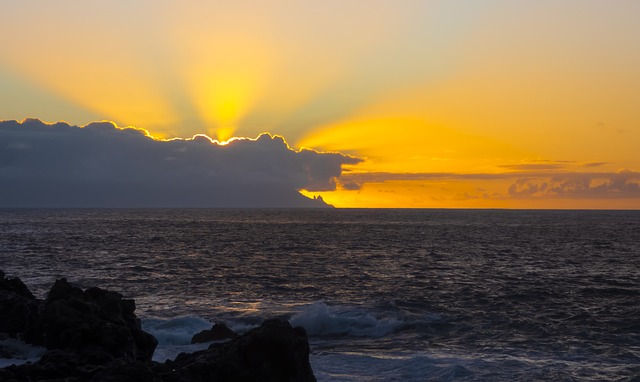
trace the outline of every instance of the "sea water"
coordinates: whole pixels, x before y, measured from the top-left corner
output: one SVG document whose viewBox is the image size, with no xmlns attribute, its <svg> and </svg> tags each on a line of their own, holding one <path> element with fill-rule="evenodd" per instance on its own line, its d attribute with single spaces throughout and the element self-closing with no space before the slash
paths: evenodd
<svg viewBox="0 0 640 382">
<path fill-rule="evenodd" d="M 432 381 L 640 380 L 640 211 L 409 210 L 86 210 L 0 210 L 0 269 L 23 280 L 36 295 L 43 299 L 56 278 L 65 277 L 80 287 L 99 286 L 135 299 L 144 328 L 160 341 L 153 359 L 162 361 L 207 345 L 190 345 L 190 336 L 221 321 L 242 334 L 267 318 L 280 317 L 305 328 L 310 338 L 312 367 L 319 381 Z M 13 343 L 16 363 L 34 359 L 43 351 Z"/>
</svg>

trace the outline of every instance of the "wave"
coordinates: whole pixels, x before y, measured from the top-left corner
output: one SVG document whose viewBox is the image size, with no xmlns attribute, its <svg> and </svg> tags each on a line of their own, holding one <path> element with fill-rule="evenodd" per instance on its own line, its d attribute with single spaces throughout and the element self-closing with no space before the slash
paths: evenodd
<svg viewBox="0 0 640 382">
<path fill-rule="evenodd" d="M 511 354 L 496 352 L 451 352 L 441 349 L 432 349 L 432 351 L 417 350 L 413 352 L 405 351 L 385 351 L 378 353 L 350 351 L 344 352 L 312 352 L 310 360 L 318 382 L 347 382 L 368 381 L 372 382 L 411 381 L 496 381 L 503 382 L 535 380 L 539 381 L 610 380 L 635 380 L 639 369 L 636 362 L 610 363 L 597 359 L 574 359 L 569 355 L 546 353 L 529 353 Z"/>
<path fill-rule="evenodd" d="M 289 321 L 293 326 L 302 326 L 310 336 L 352 336 L 377 338 L 382 337 L 404 327 L 410 326 L 410 322 L 397 318 L 380 318 L 373 315 L 371 310 L 356 306 L 330 306 L 323 302 L 316 302 L 306 305 L 300 306 L 292 312 Z M 197 316 L 182 316 L 168 319 L 152 318 L 142 318 L 142 329 L 151 334 L 158 340 L 159 346 L 177 346 L 190 345 L 192 337 L 200 331 L 212 328 L 213 322 Z M 225 324 L 236 333 L 241 334 L 259 325 L 259 321 L 251 320 L 232 320 L 225 320 Z"/>
<path fill-rule="evenodd" d="M 10 338 L 0 338 L 0 369 L 12 365 L 20 365 L 29 362 L 37 362 L 47 350 L 44 348 L 30 345 L 18 340 Z"/>
<path fill-rule="evenodd" d="M 166 320 L 154 318 L 142 319 L 142 326 L 143 330 L 153 335 L 158 341 L 158 345 L 190 345 L 192 336 L 201 331 L 212 327 L 212 323 L 202 318 L 193 316 L 183 316 Z"/>
<path fill-rule="evenodd" d="M 303 326 L 310 336 L 324 336 L 349 335 L 363 337 L 372 337 L 376 338 L 384 336 L 394 331 L 401 326 L 403 322 L 394 318 L 388 319 L 379 319 L 373 316 L 368 312 L 360 308 L 336 307 L 331 307 L 322 302 L 318 302 L 305 306 L 300 311 L 293 315 L 289 321 L 294 326 Z"/>
<path fill-rule="evenodd" d="M 435 354 L 401 352 L 393 354 L 371 354 L 352 352 L 346 353 L 323 353 L 311 355 L 311 360 L 318 382 L 353 382 L 365 380 L 373 382 L 410 381 L 444 381 L 477 380 L 477 376 L 473 371 L 475 364 L 483 362 L 462 357 L 446 356 Z"/>
<path fill-rule="evenodd" d="M 162 362 L 175 359 L 177 355 L 183 352 L 189 353 L 205 349 L 211 344 L 209 343 L 191 344 L 191 340 L 193 336 L 203 330 L 211 329 L 213 323 L 203 318 L 195 316 L 182 316 L 168 319 L 150 318 L 142 319 L 142 329 L 155 337 L 158 341 L 158 345 L 155 351 L 152 360 L 158 362 Z M 249 324 L 234 322 L 236 323 L 227 323 L 228 327 L 236 333 L 243 333 L 257 326 Z"/>
<path fill-rule="evenodd" d="M 194 316 L 183 316 L 170 319 L 147 318 L 142 320 L 142 329 L 155 337 L 158 341 L 158 345 L 155 351 L 152 360 L 158 362 L 162 362 L 175 359 L 178 354 L 185 352 L 189 353 L 207 348 L 209 344 L 191 344 L 192 336 L 203 330 L 211 328 L 212 324 L 208 321 L 202 318 Z"/>
</svg>

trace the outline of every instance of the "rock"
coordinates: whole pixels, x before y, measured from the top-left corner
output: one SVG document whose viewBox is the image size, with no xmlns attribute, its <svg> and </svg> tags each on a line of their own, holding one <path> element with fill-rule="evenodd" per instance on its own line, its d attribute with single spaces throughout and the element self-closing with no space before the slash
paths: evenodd
<svg viewBox="0 0 640 382">
<path fill-rule="evenodd" d="M 175 361 L 168 361 L 164 364 L 155 365 L 154 370 L 163 381 L 208 381 L 212 380 L 229 381 L 277 381 L 306 382 L 315 380 L 309 361 L 309 346 L 306 333 L 302 327 L 292 328 L 288 321 L 273 319 L 266 321 L 259 327 L 229 342 L 222 344 L 213 344 L 206 350 L 189 354 L 183 353 L 178 356 Z"/>
<path fill-rule="evenodd" d="M 160 364 L 150 361 L 158 340 L 141 330 L 140 322 L 135 315 L 135 301 L 125 299 L 118 293 L 96 288 L 83 290 L 68 283 L 66 279 L 57 280 L 44 301 L 36 299 L 19 279 L 8 279 L 0 272 L 0 331 L 19 336 L 33 344 L 43 345 L 49 349 L 37 363 L 0 368 L 0 381 L 97 381 L 101 382 L 124 381 L 160 382 L 203 381 L 309 382 L 315 380 L 309 361 L 309 343 L 303 327 L 293 328 L 286 320 L 267 320 L 259 327 L 239 337 L 223 324 L 216 324 L 205 334 L 213 339 L 233 338 L 228 342 L 211 344 L 208 349 L 190 354 L 182 353 L 174 360 Z"/>
<path fill-rule="evenodd" d="M 237 334 L 235 333 L 224 324 L 222 323 L 215 323 L 210 330 L 204 330 L 194 335 L 191 340 L 191 344 L 203 343 L 207 342 L 223 340 L 236 338 Z"/>
<path fill-rule="evenodd" d="M 112 361 L 106 364 L 98 365 L 87 363 L 75 353 L 68 352 L 61 350 L 50 350 L 36 363 L 17 366 L 10 366 L 0 370 L 0 381 L 56 381 L 73 382 L 88 381 L 113 382 L 120 381 L 143 382 L 155 382 L 151 368 L 151 363 L 138 361 L 130 362 L 120 359 Z"/>
<path fill-rule="evenodd" d="M 104 369 L 94 375 L 91 381 L 96 382 L 156 382 L 154 375 L 149 363 L 139 362 L 141 361 L 131 362 L 125 362 L 121 360 L 117 360 Z"/>
<path fill-rule="evenodd" d="M 92 370 L 82 363 L 77 354 L 68 352 L 61 350 L 50 350 L 37 362 L 33 364 L 27 364 L 16 366 L 10 366 L 0 370 L 0 380 L 5 381 L 15 380 L 20 381 L 71 381 L 88 380 Z"/>
<path fill-rule="evenodd" d="M 309 346 L 305 331 L 301 327 L 293 328 L 286 320 L 266 320 L 260 327 L 228 342 L 212 344 L 209 349 L 189 354 L 185 353 L 180 354 L 175 361 L 168 361 L 163 364 L 152 362 L 128 361 L 122 358 L 99 364 L 92 363 L 77 353 L 61 350 L 50 350 L 37 363 L 8 367 L 0 370 L 0 380 L 5 381 L 44 380 L 72 382 L 85 381 L 113 382 L 117 381 L 166 382 L 197 382 L 201 381 L 250 382 L 316 382 L 309 361 Z"/>
<path fill-rule="evenodd" d="M 61 349 L 81 354 L 91 363 L 98 364 L 121 358 L 128 361 L 150 361 L 158 342 L 149 334 L 142 331 L 140 322 L 134 314 L 135 306 L 134 301 L 125 299 L 118 293 L 94 287 L 85 291 L 70 284 L 64 278 L 56 281 L 49 293 L 37 323 L 30 328 L 25 335 L 28 342 L 51 349 Z"/>
<path fill-rule="evenodd" d="M 36 321 L 39 308 L 39 303 L 21 280 L 17 278 L 5 278 L 4 272 L 0 271 L 0 333 L 5 333 L 14 338 L 19 334 L 24 332 Z"/>
<path fill-rule="evenodd" d="M 35 299 L 34 295 L 30 292 L 26 285 L 18 278 L 5 278 L 5 273 L 0 270 L 0 290 L 3 290 L 13 292 L 23 297 L 30 299 Z"/>
<path fill-rule="evenodd" d="M 8 280 L 0 270 L 0 333 L 5 333 L 14 338 L 19 337 L 28 343 L 52 349 L 58 349 L 78 354 L 86 363 L 101 364 L 117 359 L 123 359 L 127 361 L 150 361 L 158 341 L 155 338 L 141 329 L 140 321 L 134 314 L 136 304 L 133 300 L 123 299 L 121 294 L 94 287 L 84 291 L 72 285 L 65 278 L 55 281 L 45 301 L 36 299 L 22 282 L 16 278 Z"/>
</svg>

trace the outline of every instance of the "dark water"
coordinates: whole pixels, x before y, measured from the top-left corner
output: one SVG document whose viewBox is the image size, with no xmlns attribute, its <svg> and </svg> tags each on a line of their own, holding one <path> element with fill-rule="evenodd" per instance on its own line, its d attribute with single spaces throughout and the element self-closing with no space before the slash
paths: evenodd
<svg viewBox="0 0 640 382">
<path fill-rule="evenodd" d="M 158 359 L 167 358 L 175 348 L 180 350 L 193 332 L 221 319 L 238 330 L 245 330 L 267 317 L 281 316 L 307 328 L 312 344 L 312 365 L 319 380 L 357 381 L 496 380 L 640 380 L 640 211 L 381 210 L 0 210 L 0 268 L 10 275 L 19 277 L 42 298 L 56 277 L 66 277 L 81 286 L 102 286 L 136 299 L 138 315 L 145 318 L 145 326 L 161 340 Z"/>
</svg>

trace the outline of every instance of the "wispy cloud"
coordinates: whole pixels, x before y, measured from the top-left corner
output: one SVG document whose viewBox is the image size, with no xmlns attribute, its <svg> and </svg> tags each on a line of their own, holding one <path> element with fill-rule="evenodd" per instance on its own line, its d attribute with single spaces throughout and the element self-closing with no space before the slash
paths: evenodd
<svg viewBox="0 0 640 382">
<path fill-rule="evenodd" d="M 582 163 L 582 167 L 588 167 L 588 168 L 604 166 L 605 165 L 612 164 L 609 162 L 588 162 L 583 164 Z"/>
<path fill-rule="evenodd" d="M 622 171 L 614 173 L 573 173 L 559 174 L 546 178 L 518 178 L 509 188 L 509 197 L 533 197 L 538 198 L 559 197 L 604 199 L 631 198 L 640 198 L 640 173 L 631 171 Z"/>
<path fill-rule="evenodd" d="M 568 164 L 564 163 L 525 163 L 521 164 L 505 164 L 497 166 L 508 170 L 521 171 L 529 171 L 552 170 L 557 170 L 562 169 L 568 167 Z"/>
<path fill-rule="evenodd" d="M 500 193 L 481 193 L 484 198 L 502 199 L 507 198 L 587 198 L 602 199 L 615 198 L 640 198 L 640 172 L 625 170 L 616 172 L 587 172 L 565 171 L 513 171 L 498 173 L 390 173 L 383 172 L 357 173 L 352 172 L 343 174 L 339 181 L 346 185 L 345 189 L 357 189 L 356 185 L 361 187 L 367 183 L 377 183 L 391 181 L 465 181 L 481 183 L 495 181 L 509 182 L 508 188 Z"/>
</svg>

